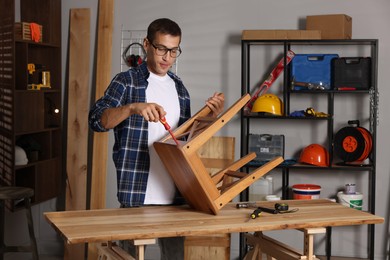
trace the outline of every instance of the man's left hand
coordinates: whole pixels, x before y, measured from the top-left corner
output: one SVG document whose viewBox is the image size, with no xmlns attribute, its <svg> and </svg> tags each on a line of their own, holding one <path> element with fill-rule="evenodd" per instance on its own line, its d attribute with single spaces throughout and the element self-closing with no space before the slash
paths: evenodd
<svg viewBox="0 0 390 260">
<path fill-rule="evenodd" d="M 211 109 L 211 113 L 210 116 L 216 117 L 221 113 L 223 112 L 224 108 L 224 95 L 225 94 L 216 92 L 214 95 L 206 100 L 206 105 Z"/>
</svg>

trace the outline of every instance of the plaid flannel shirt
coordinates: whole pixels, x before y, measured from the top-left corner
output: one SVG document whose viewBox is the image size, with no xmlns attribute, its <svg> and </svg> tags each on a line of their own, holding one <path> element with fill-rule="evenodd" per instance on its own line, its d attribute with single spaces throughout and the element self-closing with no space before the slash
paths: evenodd
<svg viewBox="0 0 390 260">
<path fill-rule="evenodd" d="M 132 115 L 115 127 L 114 132 L 115 142 L 113 148 L 113 159 L 117 173 L 117 186 L 118 190 L 117 194 L 118 200 L 123 207 L 131 207 L 143 205 L 148 177 L 150 162 L 148 144 L 148 123 L 141 115 Z M 135 68 L 129 69 L 128 71 L 117 74 L 113 79 L 103 95 L 92 107 L 89 113 L 89 125 L 92 130 L 99 132 L 109 131 L 101 125 L 101 117 L 104 110 L 108 108 L 121 106 L 131 103 L 138 103 L 146 102 L 146 90 L 148 83 L 149 72 L 145 62 Z M 189 94 L 182 82 L 175 74 L 168 72 L 168 74 L 174 81 L 178 93 L 180 108 L 180 113 L 179 126 L 191 117 Z"/>
</svg>

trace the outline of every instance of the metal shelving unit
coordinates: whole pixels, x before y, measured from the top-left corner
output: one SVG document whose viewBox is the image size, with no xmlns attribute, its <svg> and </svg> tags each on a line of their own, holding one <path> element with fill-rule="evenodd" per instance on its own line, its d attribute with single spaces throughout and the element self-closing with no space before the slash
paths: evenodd
<svg viewBox="0 0 390 260">
<path fill-rule="evenodd" d="M 266 120 L 267 124 L 272 124 L 276 120 L 279 122 L 297 122 L 296 119 L 303 124 L 310 122 L 326 122 L 327 143 L 330 159 L 330 167 L 319 167 L 303 165 L 282 165 L 277 168 L 282 174 L 282 199 L 289 199 L 290 179 L 294 173 L 292 171 L 296 170 L 303 171 L 310 170 L 331 171 L 335 170 L 344 171 L 363 171 L 368 172 L 368 212 L 375 214 L 376 167 L 376 136 L 378 121 L 378 91 L 377 89 L 378 39 L 358 39 L 356 40 L 242 40 L 242 54 L 241 58 L 242 66 L 241 74 L 242 78 L 242 94 L 251 93 L 251 69 L 253 56 L 252 48 L 270 48 L 270 46 L 279 48 L 286 61 L 286 54 L 288 50 L 293 50 L 298 49 L 301 53 L 306 47 L 325 48 L 353 48 L 358 49 L 363 48 L 367 48 L 371 61 L 371 88 L 368 90 L 355 90 L 351 91 L 329 90 L 320 91 L 300 90 L 291 90 L 290 85 L 291 79 L 290 70 L 290 66 L 285 64 L 284 69 L 281 95 L 283 95 L 284 111 L 284 115 L 289 115 L 291 107 L 291 100 L 294 95 L 319 95 L 318 98 L 325 98 L 327 103 L 327 113 L 332 116 L 328 118 L 296 118 L 289 116 L 263 116 L 241 112 L 241 157 L 247 154 L 249 149 L 248 138 L 251 128 L 251 121 Z M 372 135 L 373 148 L 369 157 L 364 165 L 358 167 L 354 166 L 342 166 L 337 163 L 333 151 L 333 146 L 335 113 L 334 109 L 335 97 L 349 94 L 360 95 L 368 98 L 369 102 L 369 115 L 367 119 L 369 122 L 369 130 Z M 375 225 L 368 225 L 367 238 L 368 251 L 367 254 L 369 259 L 374 259 L 375 235 Z M 332 229 L 327 227 L 326 248 L 326 254 L 328 259 L 330 259 L 331 253 L 331 239 Z M 240 237 L 240 258 L 242 258 L 247 250 L 244 237 L 242 234 Z M 241 193 L 240 199 L 243 201 L 248 201 L 248 195 L 249 189 Z M 246 165 L 246 171 L 249 172 L 252 166 Z"/>
</svg>

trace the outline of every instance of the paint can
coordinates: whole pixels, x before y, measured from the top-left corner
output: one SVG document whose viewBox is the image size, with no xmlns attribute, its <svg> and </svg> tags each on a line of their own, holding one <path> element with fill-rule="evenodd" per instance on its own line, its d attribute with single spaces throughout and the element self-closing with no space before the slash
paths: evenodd
<svg viewBox="0 0 390 260">
<path fill-rule="evenodd" d="M 293 198 L 294 199 L 300 200 L 309 199 L 319 199 L 320 196 L 321 186 L 313 184 L 296 184 L 292 186 Z"/>
<path fill-rule="evenodd" d="M 345 187 L 345 194 L 355 194 L 356 192 L 356 185 L 353 183 L 348 183 L 350 184 L 346 184 Z"/>
<path fill-rule="evenodd" d="M 363 194 L 359 193 L 360 192 L 355 192 L 355 194 L 347 194 L 342 191 L 341 191 L 337 193 L 338 202 L 343 205 L 345 206 L 359 210 L 362 210 L 363 204 Z"/>
</svg>

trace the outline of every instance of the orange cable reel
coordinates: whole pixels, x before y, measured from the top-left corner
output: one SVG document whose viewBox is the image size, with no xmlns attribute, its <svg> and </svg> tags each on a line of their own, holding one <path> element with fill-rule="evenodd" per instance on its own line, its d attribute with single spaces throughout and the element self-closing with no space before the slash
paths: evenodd
<svg viewBox="0 0 390 260">
<path fill-rule="evenodd" d="M 354 120 L 352 121 L 348 121 L 349 125 L 355 124 L 358 126 L 350 126 L 341 128 L 335 135 L 334 140 L 334 153 L 345 163 L 362 162 L 368 158 L 371 153 L 373 147 L 372 136 L 370 132 L 366 129 L 359 126 L 359 120 Z"/>
</svg>

